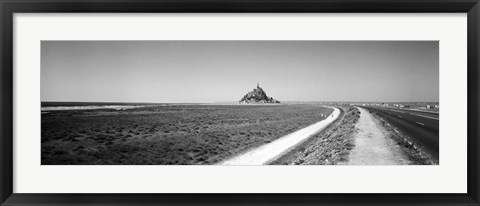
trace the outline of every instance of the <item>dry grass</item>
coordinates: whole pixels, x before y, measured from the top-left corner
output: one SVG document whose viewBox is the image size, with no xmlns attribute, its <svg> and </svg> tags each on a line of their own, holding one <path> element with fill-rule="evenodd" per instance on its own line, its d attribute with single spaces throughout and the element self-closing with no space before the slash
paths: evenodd
<svg viewBox="0 0 480 206">
<path fill-rule="evenodd" d="M 311 140 L 302 145 L 285 156 L 272 163 L 274 164 L 308 165 L 333 165 L 347 160 L 349 152 L 354 146 L 354 141 L 355 125 L 361 115 L 357 108 L 349 106 L 345 106 L 341 107 L 342 113 L 338 120 L 331 125 L 325 130 L 311 138 Z"/>
<path fill-rule="evenodd" d="M 173 164 L 177 165 L 186 164 L 212 164 L 256 146 L 270 142 L 280 137 L 321 120 L 321 113 L 327 114 L 331 113 L 332 109 L 309 105 L 244 106 L 238 105 L 170 105 L 164 106 L 147 107 L 123 111 L 105 110 L 71 111 L 59 111 L 42 114 L 42 147 L 41 151 L 42 164 L 47 165 L 78 164 L 149 164 L 162 165 Z"/>
</svg>

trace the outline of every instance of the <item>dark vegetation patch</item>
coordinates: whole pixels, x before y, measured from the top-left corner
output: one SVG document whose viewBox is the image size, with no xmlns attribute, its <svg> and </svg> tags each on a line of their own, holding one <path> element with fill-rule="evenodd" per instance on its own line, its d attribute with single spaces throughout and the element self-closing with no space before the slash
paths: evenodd
<svg viewBox="0 0 480 206">
<path fill-rule="evenodd" d="M 267 143 L 287 134 L 322 120 L 321 113 L 329 115 L 333 109 L 320 107 L 315 105 L 278 105 L 272 106 L 264 105 L 260 106 L 232 105 L 167 105 L 138 108 L 121 111 L 108 110 L 56 111 L 42 114 L 41 131 L 41 157 L 43 165 L 81 164 L 85 165 L 100 164 L 124 164 L 129 165 L 144 164 L 164 165 L 173 164 L 177 165 L 186 164 L 213 164 L 254 147 Z"/>
<path fill-rule="evenodd" d="M 273 162 L 272 164 L 298 165 L 334 165 L 339 162 L 343 162 L 347 160 L 349 152 L 354 146 L 354 133 L 356 132 L 355 125 L 360 116 L 360 112 L 357 108 L 349 106 L 341 106 L 342 113 L 338 120 L 333 123 L 323 131 L 317 134 L 308 141 L 278 160 Z"/>
</svg>

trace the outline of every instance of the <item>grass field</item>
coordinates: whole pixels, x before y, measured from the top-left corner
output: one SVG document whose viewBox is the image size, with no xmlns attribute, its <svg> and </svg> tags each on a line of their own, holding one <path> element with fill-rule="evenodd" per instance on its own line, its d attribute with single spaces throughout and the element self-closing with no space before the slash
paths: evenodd
<svg viewBox="0 0 480 206">
<path fill-rule="evenodd" d="M 93 110 L 71 110 L 42 112 L 41 131 L 41 157 L 43 165 L 108 164 L 114 165 L 121 164 L 142 164 L 167 165 L 213 164 L 246 150 L 272 141 L 282 136 L 319 121 L 323 119 L 322 114 L 329 115 L 333 109 L 312 105 L 167 105 L 159 106 L 149 105 L 145 107 L 123 110 L 101 109 Z"/>
</svg>

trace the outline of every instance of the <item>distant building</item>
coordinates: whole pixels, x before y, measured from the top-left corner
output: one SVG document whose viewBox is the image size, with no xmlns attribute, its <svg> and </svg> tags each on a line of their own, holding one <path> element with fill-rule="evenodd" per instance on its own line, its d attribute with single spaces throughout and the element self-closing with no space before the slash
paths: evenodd
<svg viewBox="0 0 480 206">
<path fill-rule="evenodd" d="M 257 83 L 257 87 L 253 89 L 253 91 L 248 92 L 239 102 L 239 103 L 243 104 L 247 104 L 256 103 L 254 104 L 263 103 L 279 103 L 281 102 L 271 97 L 268 97 L 266 93 L 259 85 L 259 83 Z"/>
</svg>

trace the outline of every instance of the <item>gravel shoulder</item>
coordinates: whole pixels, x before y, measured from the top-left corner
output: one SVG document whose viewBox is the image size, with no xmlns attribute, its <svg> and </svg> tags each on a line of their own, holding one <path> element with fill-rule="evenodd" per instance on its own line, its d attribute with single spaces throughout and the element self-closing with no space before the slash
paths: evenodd
<svg viewBox="0 0 480 206">
<path fill-rule="evenodd" d="M 383 128 L 380 121 L 373 116 L 370 112 L 362 108 L 357 108 L 360 112 L 360 118 L 355 126 L 356 130 L 355 137 L 354 146 L 349 155 L 347 161 L 339 162 L 339 164 L 350 165 L 399 165 L 412 164 L 408 158 L 403 152 L 398 144 L 387 136 L 389 136 L 388 131 Z"/>
</svg>

